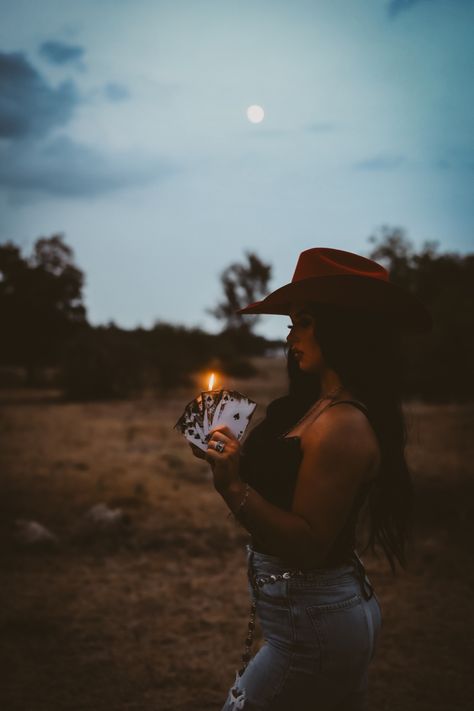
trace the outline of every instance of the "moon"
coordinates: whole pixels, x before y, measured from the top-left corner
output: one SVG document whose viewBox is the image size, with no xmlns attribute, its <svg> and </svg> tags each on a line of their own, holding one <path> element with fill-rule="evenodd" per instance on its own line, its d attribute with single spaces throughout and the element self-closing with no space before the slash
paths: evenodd
<svg viewBox="0 0 474 711">
<path fill-rule="evenodd" d="M 263 121 L 265 114 L 264 109 L 259 105 L 252 105 L 247 108 L 246 112 L 248 120 L 252 123 L 260 123 Z"/>
</svg>

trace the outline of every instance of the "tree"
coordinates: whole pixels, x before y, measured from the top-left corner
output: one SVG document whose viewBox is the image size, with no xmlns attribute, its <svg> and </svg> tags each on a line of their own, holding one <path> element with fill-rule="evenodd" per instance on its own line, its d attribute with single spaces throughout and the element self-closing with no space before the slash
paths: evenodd
<svg viewBox="0 0 474 711">
<path fill-rule="evenodd" d="M 0 246 L 0 324 L 3 346 L 1 356 L 2 363 L 13 363 L 27 366 L 31 381 L 36 366 L 57 364 L 61 347 L 76 329 L 86 324 L 86 312 L 82 300 L 83 273 L 74 265 L 72 249 L 64 243 L 62 235 L 56 234 L 49 238 L 42 237 L 36 241 L 33 253 L 29 258 L 23 258 L 18 247 L 10 243 Z"/>
<path fill-rule="evenodd" d="M 413 244 L 406 236 L 405 230 L 399 227 L 391 228 L 387 226 L 382 226 L 379 231 L 379 235 L 371 235 L 368 239 L 369 242 L 377 244 L 368 257 L 383 264 L 388 270 L 390 274 L 390 279 L 399 285 L 408 288 L 411 286 L 412 268 L 412 262 L 414 254 L 414 248 Z"/>
<path fill-rule="evenodd" d="M 236 329 L 250 331 L 260 317 L 256 315 L 252 317 L 236 314 L 237 310 L 264 297 L 268 292 L 267 286 L 271 276 L 272 265 L 263 263 L 254 252 L 246 252 L 247 264 L 233 263 L 222 272 L 220 278 L 224 293 L 224 300 L 218 304 L 216 308 L 205 310 L 217 319 L 225 322 L 224 330 Z"/>
<path fill-rule="evenodd" d="M 403 337 L 406 347 L 406 393 L 437 401 L 461 400 L 466 401 L 474 399 L 474 372 L 472 368 L 474 357 L 474 254 L 437 253 L 438 242 L 425 241 L 417 254 L 412 243 L 407 239 L 403 229 L 382 227 L 379 237 L 371 236 L 368 241 L 378 243 L 368 256 L 372 259 L 382 262 L 389 272 L 391 281 L 415 294 L 430 310 L 433 320 L 433 332 L 428 334 L 407 334 Z"/>
</svg>

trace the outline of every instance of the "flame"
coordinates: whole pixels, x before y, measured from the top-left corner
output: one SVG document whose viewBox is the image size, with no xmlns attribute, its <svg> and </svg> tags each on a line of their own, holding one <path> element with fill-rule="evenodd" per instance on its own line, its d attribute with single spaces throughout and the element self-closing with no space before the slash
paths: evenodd
<svg viewBox="0 0 474 711">
<path fill-rule="evenodd" d="M 216 374 L 212 373 L 209 379 L 209 383 L 208 390 L 212 390 L 214 385 L 215 379 L 215 375 Z"/>
</svg>

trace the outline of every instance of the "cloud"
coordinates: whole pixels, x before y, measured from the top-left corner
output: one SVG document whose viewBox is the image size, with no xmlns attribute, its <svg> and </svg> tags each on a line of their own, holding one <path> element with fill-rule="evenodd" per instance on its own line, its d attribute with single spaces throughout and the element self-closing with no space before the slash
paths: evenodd
<svg viewBox="0 0 474 711">
<path fill-rule="evenodd" d="M 76 45 L 72 45 L 59 41 L 47 41 L 42 43 L 39 49 L 40 54 L 51 63 L 59 65 L 72 64 L 80 63 L 84 56 L 85 52 L 83 47 Z"/>
<path fill-rule="evenodd" d="M 474 170 L 474 155 L 469 153 L 469 148 L 460 156 L 453 155 L 449 158 L 444 157 L 439 159 L 434 162 L 434 167 L 439 171 L 445 171 L 454 170 L 459 173 L 465 171 L 470 172 Z"/>
<path fill-rule="evenodd" d="M 161 180 L 177 172 L 177 167 L 166 159 L 145 155 L 138 155 L 134 152 L 109 155 L 93 147 L 80 144 L 67 137 L 59 137 L 46 143 L 28 140 L 13 143 L 0 149 L 0 186 L 16 197 L 21 195 L 28 196 L 35 193 L 74 197 L 93 197 L 119 189 L 138 186 Z"/>
<path fill-rule="evenodd" d="M 438 0 L 390 0 L 388 6 L 388 13 L 390 17 L 394 18 L 404 11 L 409 9 L 423 2 L 434 2 Z M 473 2 L 472 0 L 459 0 L 457 1 L 466 4 Z"/>
<path fill-rule="evenodd" d="M 355 163 L 353 167 L 357 170 L 384 171 L 392 170 L 400 166 L 404 161 L 403 156 L 378 155 L 360 162 Z"/>
<path fill-rule="evenodd" d="M 111 101 L 115 102 L 119 102 L 130 98 L 130 92 L 126 86 L 118 83 L 110 82 L 105 85 L 104 90 L 105 96 Z"/>
<path fill-rule="evenodd" d="M 398 16 L 402 12 L 409 9 L 420 2 L 433 1 L 431 0 L 390 0 L 388 7 L 388 13 L 391 18 Z"/>
<path fill-rule="evenodd" d="M 30 201 L 41 195 L 52 195 L 74 197 L 94 197 L 116 190 L 148 184 L 164 179 L 177 171 L 176 164 L 160 156 L 147 154 L 139 155 L 135 151 L 109 153 L 101 148 L 80 143 L 65 135 L 58 135 L 57 129 L 65 126 L 83 101 L 73 81 L 66 81 L 55 87 L 50 86 L 22 52 L 6 53 L 0 52 L 0 188 L 12 198 Z M 120 101 L 129 97 L 128 88 L 110 81 L 103 90 L 110 101 Z"/>
<path fill-rule="evenodd" d="M 65 81 L 56 88 L 51 88 L 21 52 L 7 53 L 0 52 L 0 138 L 19 139 L 29 136 L 43 136 L 51 130 L 68 122 L 80 100 L 75 84 L 71 81 Z"/>
</svg>

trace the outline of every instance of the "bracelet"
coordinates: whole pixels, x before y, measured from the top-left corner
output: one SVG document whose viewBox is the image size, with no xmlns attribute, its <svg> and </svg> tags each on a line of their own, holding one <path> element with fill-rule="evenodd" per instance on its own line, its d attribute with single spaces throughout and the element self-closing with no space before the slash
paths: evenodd
<svg viewBox="0 0 474 711">
<path fill-rule="evenodd" d="M 250 489 L 250 485 L 246 482 L 245 492 L 243 497 L 239 504 L 239 505 L 235 513 L 231 511 L 228 515 L 228 518 L 233 515 L 237 518 L 241 510 L 245 504 L 247 500 L 249 493 Z"/>
</svg>

